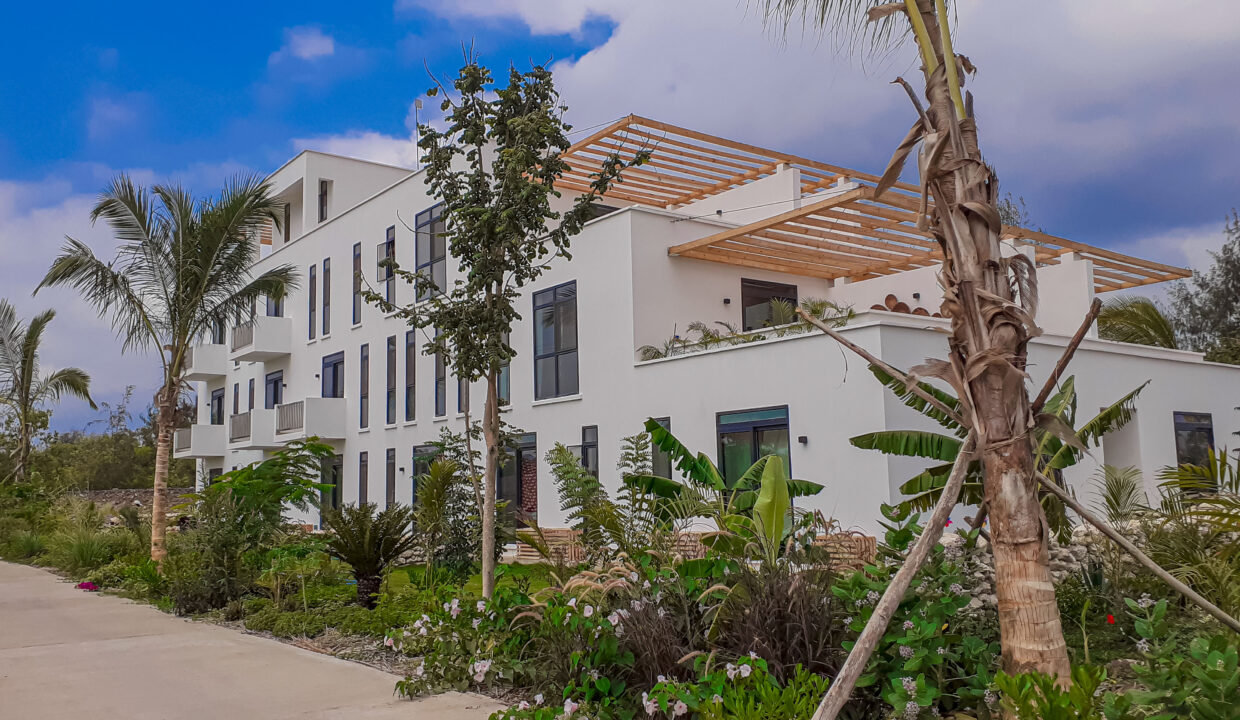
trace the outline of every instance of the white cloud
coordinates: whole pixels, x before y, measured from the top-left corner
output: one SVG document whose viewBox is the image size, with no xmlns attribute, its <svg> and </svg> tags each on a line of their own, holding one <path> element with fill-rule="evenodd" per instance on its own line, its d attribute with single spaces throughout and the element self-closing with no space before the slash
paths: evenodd
<svg viewBox="0 0 1240 720">
<path fill-rule="evenodd" d="M 269 64 L 276 64 L 290 58 L 306 61 L 332 56 L 336 50 L 334 38 L 315 26 L 298 26 L 284 29 L 284 43 L 281 48 L 272 54 L 269 59 Z"/>
<path fill-rule="evenodd" d="M 372 131 L 355 131 L 339 135 L 331 135 L 303 138 L 293 138 L 292 143 L 297 152 L 308 149 L 410 168 L 416 167 L 418 154 L 416 143 L 412 135 L 404 138 Z"/>
<path fill-rule="evenodd" d="M 102 140 L 134 127 L 141 119 L 141 106 L 144 98 L 134 92 L 120 97 L 109 97 L 105 96 L 92 98 L 89 103 L 87 122 L 87 132 L 89 140 Z"/>
</svg>

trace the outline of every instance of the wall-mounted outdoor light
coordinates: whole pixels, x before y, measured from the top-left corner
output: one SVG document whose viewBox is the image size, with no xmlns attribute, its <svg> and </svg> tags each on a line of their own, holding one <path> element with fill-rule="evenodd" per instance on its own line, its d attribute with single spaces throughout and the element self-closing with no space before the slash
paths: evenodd
<svg viewBox="0 0 1240 720">
<path fill-rule="evenodd" d="M 804 435 L 798 437 L 798 443 L 804 445 L 808 444 L 808 437 Z"/>
</svg>

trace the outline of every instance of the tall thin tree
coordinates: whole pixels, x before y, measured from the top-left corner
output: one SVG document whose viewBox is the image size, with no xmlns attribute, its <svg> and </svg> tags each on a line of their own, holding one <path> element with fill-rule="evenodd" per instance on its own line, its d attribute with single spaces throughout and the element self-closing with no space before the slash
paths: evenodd
<svg viewBox="0 0 1240 720">
<path fill-rule="evenodd" d="M 926 200 L 918 223 L 936 239 L 944 257 L 940 275 L 944 293 L 941 312 L 951 320 L 947 360 L 932 360 L 914 370 L 915 375 L 940 378 L 955 388 L 964 422 L 976 435 L 977 452 L 984 466 L 984 502 L 990 518 L 1004 668 L 1009 672 L 1038 671 L 1069 681 L 1070 667 L 1048 562 L 1046 523 L 1038 497 L 1030 430 L 1038 420 L 1025 381 L 1027 342 L 1036 332 L 1037 285 L 1034 264 L 1021 254 L 1005 258 L 1000 241 L 1002 229 L 997 176 L 982 157 L 972 95 L 962 88 L 973 63 L 955 52 L 946 0 L 904 0 L 882 3 L 871 0 L 761 0 L 768 16 L 785 25 L 798 20 L 837 31 L 851 41 L 862 39 L 883 43 L 893 38 L 911 36 L 916 42 L 926 104 L 922 103 L 912 85 L 899 78 L 918 115 L 876 188 L 878 197 L 898 180 L 908 156 L 917 150 L 921 184 Z"/>
<path fill-rule="evenodd" d="M 521 317 L 516 305 L 521 289 L 540 277 L 553 257 L 568 257 L 570 240 L 592 216 L 594 200 L 618 180 L 623 168 L 644 162 L 646 153 L 624 162 L 618 155 L 607 158 L 594 176 L 591 192 L 579 195 L 566 210 L 555 210 L 552 202 L 561 196 L 555 184 L 570 168 L 562 155 L 571 145 L 561 103 L 550 70 L 538 65 L 525 72 L 510 67 L 506 86 L 496 86 L 490 70 L 481 65 L 471 51 L 453 84 L 453 95 L 437 85 L 428 94 L 441 97 L 448 126 L 442 132 L 424 124 L 419 129 L 428 187 L 442 200 L 448 252 L 459 263 L 460 277 L 451 287 L 436 287 L 433 277 L 394 269 L 417 287 L 419 297 L 431 296 L 426 300 L 400 309 L 373 291 L 366 297 L 418 327 L 436 330 L 426 349 L 449 357 L 455 376 L 468 382 L 484 379 L 487 384 L 481 428 L 486 447 L 482 496 L 482 593 L 490 598 L 495 584 L 496 479 L 501 463 L 502 423 L 499 390 L 501 370 L 516 355 L 508 340 L 513 323 Z"/>
<path fill-rule="evenodd" d="M 185 387 L 184 375 L 190 348 L 217 325 L 235 323 L 251 314 L 261 297 L 283 297 L 297 281 L 293 266 L 281 265 L 254 277 L 250 269 L 259 258 L 258 231 L 265 222 L 279 223 L 278 206 L 268 183 L 256 177 L 238 177 L 228 182 L 217 197 L 197 199 L 179 185 L 156 185 L 146 190 L 122 173 L 104 191 L 91 214 L 92 223 L 103 219 L 122 243 L 111 262 L 101 261 L 85 243 L 69 238 L 38 288 L 65 285 L 75 288 L 102 316 L 109 316 L 126 352 L 153 351 L 159 359 L 162 377 L 155 399 L 158 429 L 153 487 L 151 557 L 160 563 L 165 555 L 165 498 L 177 401 Z"/>
<path fill-rule="evenodd" d="M 14 308 L 6 299 L 0 299 L 0 407 L 7 408 L 13 419 L 17 435 L 11 477 L 16 483 L 27 480 L 34 436 L 39 424 L 40 407 L 57 402 L 64 396 L 74 396 L 85 400 L 93 410 L 96 406 L 89 394 L 90 376 L 84 371 L 76 367 L 62 368 L 45 375 L 40 373 L 40 349 L 44 332 L 56 313 L 50 309 L 41 313 L 25 324 L 20 321 Z"/>
</svg>

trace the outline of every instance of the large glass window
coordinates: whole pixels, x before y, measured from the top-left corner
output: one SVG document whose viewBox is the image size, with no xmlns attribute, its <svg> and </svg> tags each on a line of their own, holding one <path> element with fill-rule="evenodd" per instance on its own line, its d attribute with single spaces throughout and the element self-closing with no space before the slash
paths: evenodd
<svg viewBox="0 0 1240 720">
<path fill-rule="evenodd" d="M 369 475 L 368 466 L 368 451 L 360 451 L 358 458 L 358 505 L 363 505 L 368 502 L 368 479 Z"/>
<path fill-rule="evenodd" d="M 384 289 L 385 300 L 390 303 L 395 303 L 395 274 L 392 265 L 395 261 L 395 244 L 396 230 L 394 225 L 387 228 L 385 240 L 377 246 L 377 279 L 384 283 Z"/>
<path fill-rule="evenodd" d="M 447 361 L 445 355 L 441 350 L 437 350 L 434 355 L 435 369 L 435 386 L 434 390 L 435 398 L 435 416 L 440 417 L 446 415 L 446 389 Z"/>
<path fill-rule="evenodd" d="M 405 421 L 413 421 L 416 417 L 416 407 L 415 403 L 416 397 L 415 388 L 417 348 L 417 340 L 416 331 L 408 330 L 405 336 Z"/>
<path fill-rule="evenodd" d="M 330 301 L 331 297 L 330 286 L 331 275 L 330 264 L 330 259 L 325 258 L 322 263 L 322 335 L 327 336 L 330 332 Z"/>
<path fill-rule="evenodd" d="M 388 425 L 396 424 L 396 404 L 397 361 L 396 336 L 389 336 L 386 341 L 386 389 L 385 406 L 386 410 L 385 421 Z"/>
<path fill-rule="evenodd" d="M 248 381 L 247 406 L 247 410 L 253 410 L 255 406 L 255 379 L 251 377 Z"/>
<path fill-rule="evenodd" d="M 392 507 L 396 501 L 396 450 L 393 448 L 388 448 L 386 452 L 385 503 L 386 507 Z"/>
<path fill-rule="evenodd" d="M 736 482 L 759 458 L 768 455 L 776 455 L 782 459 L 787 473 L 791 474 L 788 414 L 787 406 L 722 413 L 717 415 L 717 424 L 719 447 L 719 468 L 729 485 Z"/>
<path fill-rule="evenodd" d="M 359 368 L 360 372 L 359 405 L 359 428 L 367 428 L 369 424 L 369 403 L 370 369 L 369 344 L 362 344 L 360 348 Z"/>
<path fill-rule="evenodd" d="M 309 267 L 308 278 L 308 339 L 315 339 L 316 335 L 316 327 L 317 319 L 316 315 L 317 297 L 317 281 L 316 266 L 312 265 Z"/>
<path fill-rule="evenodd" d="M 330 185 L 330 180 L 319 179 L 318 209 L 318 222 L 324 222 L 328 216 L 328 205 Z"/>
<path fill-rule="evenodd" d="M 342 351 L 324 357 L 322 363 L 322 398 L 344 398 L 344 355 Z"/>
<path fill-rule="evenodd" d="M 416 505 L 417 499 L 418 482 L 420 477 L 429 473 L 430 465 L 441 449 L 434 445 L 425 444 L 423 445 L 415 445 L 412 450 L 412 463 L 413 471 L 411 475 L 412 479 L 411 504 Z"/>
<path fill-rule="evenodd" d="M 426 287 L 418 293 L 418 302 L 434 295 L 436 290 L 442 293 L 446 288 L 446 226 L 442 214 L 442 205 L 438 205 L 430 209 L 417 214 L 415 222 L 416 238 L 416 265 L 418 274 L 424 279 L 434 283 L 434 289 Z"/>
<path fill-rule="evenodd" d="M 355 325 L 361 323 L 362 301 L 362 269 L 361 246 L 360 242 L 353 245 L 352 266 L 353 275 L 352 290 L 352 323 Z"/>
<path fill-rule="evenodd" d="M 267 296 L 266 301 L 266 315 L 269 317 L 284 317 L 284 296 L 279 297 Z"/>
<path fill-rule="evenodd" d="M 534 318 L 535 399 L 540 399 L 572 395 L 579 392 L 578 362 L 576 285 L 575 281 L 533 294 Z"/>
<path fill-rule="evenodd" d="M 276 371 L 265 375 L 264 407 L 267 409 L 272 409 L 283 402 L 283 371 Z"/>
<path fill-rule="evenodd" d="M 209 422 L 213 425 L 224 425 L 224 412 L 225 392 L 224 387 L 211 391 L 210 400 L 210 405 Z"/>
<path fill-rule="evenodd" d="M 225 344 L 226 331 L 225 324 L 219 320 L 212 323 L 211 332 L 211 344 Z"/>
<path fill-rule="evenodd" d="M 672 478 L 673 469 L 671 457 L 669 453 L 652 444 L 651 452 L 652 468 L 652 474 L 659 477 Z M 653 419 L 666 430 L 671 430 L 671 422 L 670 417 L 665 417 Z"/>
<path fill-rule="evenodd" d="M 584 426 L 582 430 L 581 461 L 584 468 L 595 478 L 599 478 L 599 453 L 598 430 L 597 426 Z"/>
<path fill-rule="evenodd" d="M 330 486 L 321 490 L 321 508 L 339 509 L 341 505 L 342 495 L 343 455 L 335 455 L 331 459 L 324 461 L 321 480 L 322 484 Z M 322 523 L 320 519 L 320 528 Z"/>
<path fill-rule="evenodd" d="M 291 240 L 291 203 L 284 203 L 283 208 L 283 221 L 282 225 L 283 237 L 283 242 L 286 244 Z"/>
<path fill-rule="evenodd" d="M 1209 451 L 1214 450 L 1214 439 L 1212 415 L 1208 413 L 1178 412 L 1173 413 L 1177 460 L 1177 464 L 1206 465 L 1209 461 Z"/>
<path fill-rule="evenodd" d="M 798 301 L 797 289 L 795 285 L 746 279 L 741 279 L 742 309 L 742 322 L 744 330 L 753 330 L 772 325 L 772 300 L 785 301 L 795 307 Z"/>
<path fill-rule="evenodd" d="M 240 399 L 239 390 L 239 383 L 234 383 L 232 389 L 232 414 L 235 415 L 239 414 Z"/>
</svg>

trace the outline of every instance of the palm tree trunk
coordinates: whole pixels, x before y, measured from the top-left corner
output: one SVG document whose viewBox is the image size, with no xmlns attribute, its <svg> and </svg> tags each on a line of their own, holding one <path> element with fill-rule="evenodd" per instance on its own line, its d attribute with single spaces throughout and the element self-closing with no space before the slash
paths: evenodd
<svg viewBox="0 0 1240 720">
<path fill-rule="evenodd" d="M 15 482 L 22 483 L 27 479 L 28 465 L 32 446 L 31 425 L 28 414 L 23 413 L 18 427 L 18 444 L 13 475 Z"/>
<path fill-rule="evenodd" d="M 175 383 L 169 382 L 158 393 L 157 435 L 155 465 L 153 485 L 151 529 L 151 559 L 161 566 L 167 554 L 166 543 L 166 494 L 172 446 L 172 437 L 178 388 Z"/>
<path fill-rule="evenodd" d="M 1004 670 L 1010 673 L 1033 671 L 1058 676 L 1061 684 L 1070 683 L 1070 667 L 1049 566 L 1046 525 L 1038 495 L 1029 429 L 1033 425 L 1025 374 L 1032 308 L 1021 308 L 1027 298 L 1016 296 L 1000 248 L 1001 223 L 997 214 L 998 180 L 980 154 L 975 118 L 961 115 L 962 106 L 955 102 L 946 64 L 958 61 L 945 55 L 943 27 L 931 0 L 915 0 L 938 58 L 938 67 L 926 72 L 927 117 L 938 143 L 945 143 L 938 161 L 927 163 L 925 180 L 936 204 L 932 228 L 944 248 L 944 314 L 951 318 L 950 363 L 964 390 L 983 460 L 986 507 L 990 517 Z M 934 147 L 922 149 L 933 158 Z"/>
<path fill-rule="evenodd" d="M 483 598 L 492 598 L 495 588 L 496 510 L 496 480 L 499 464 L 500 446 L 500 427 L 498 407 L 498 372 L 493 363 L 486 376 L 487 387 L 483 421 L 483 433 L 486 446 L 485 474 L 483 484 L 482 540 L 481 544 L 482 584 Z"/>
</svg>

